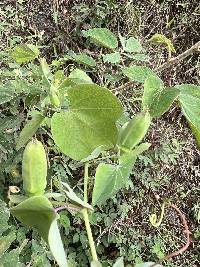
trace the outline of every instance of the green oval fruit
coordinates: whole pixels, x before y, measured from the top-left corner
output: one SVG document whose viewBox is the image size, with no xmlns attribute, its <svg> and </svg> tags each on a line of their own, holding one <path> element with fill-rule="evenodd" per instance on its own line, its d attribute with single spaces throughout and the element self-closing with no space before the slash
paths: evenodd
<svg viewBox="0 0 200 267">
<path fill-rule="evenodd" d="M 50 93 L 49 94 L 50 100 L 52 104 L 53 105 L 57 107 L 61 106 L 60 105 L 60 101 L 58 97 L 58 96 L 53 88 L 51 90 L 50 88 Z"/>
<path fill-rule="evenodd" d="M 43 195 L 47 184 L 47 179 L 46 181 L 47 173 L 47 162 L 45 150 L 41 142 L 37 140 L 32 140 L 34 141 L 29 142 L 26 147 L 24 151 L 22 165 L 23 188 L 26 194 L 29 196 Z"/>
</svg>

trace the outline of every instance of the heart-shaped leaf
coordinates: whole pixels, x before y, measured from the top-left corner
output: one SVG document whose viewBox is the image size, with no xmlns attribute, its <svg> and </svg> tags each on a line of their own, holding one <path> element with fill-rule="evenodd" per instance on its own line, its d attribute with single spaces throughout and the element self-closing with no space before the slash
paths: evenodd
<svg viewBox="0 0 200 267">
<path fill-rule="evenodd" d="M 150 76 L 145 80 L 144 85 L 144 91 L 143 95 L 142 100 L 143 109 L 148 109 L 149 112 L 152 117 L 159 117 L 165 113 L 170 107 L 174 100 L 178 97 L 179 93 L 179 92 L 178 88 L 174 87 L 175 88 L 164 88 L 164 87 L 163 83 L 159 77 L 154 76 Z"/>
<path fill-rule="evenodd" d="M 109 29 L 103 28 L 95 28 L 85 31 L 83 31 L 83 35 L 86 37 L 90 37 L 91 41 L 92 41 L 97 44 L 104 47 L 108 48 L 113 49 L 117 48 L 118 44 L 117 38 L 116 37 Z"/>
<path fill-rule="evenodd" d="M 46 197 L 42 196 L 34 196 L 36 197 L 31 197 L 11 209 L 11 214 L 15 216 L 19 221 L 26 225 L 37 229 L 38 232 L 49 245 L 51 251 L 57 262 L 60 267 L 66 267 L 68 266 L 65 254 L 57 223 L 58 216 L 55 212 L 51 203 Z"/>
<path fill-rule="evenodd" d="M 103 145 L 108 149 L 113 147 L 117 141 L 117 131 L 116 122 L 122 114 L 122 106 L 116 97 L 107 89 L 93 84 L 81 84 L 68 89 L 67 93 L 70 103 L 70 107 L 68 111 L 54 114 L 51 121 L 51 126 L 53 138 L 55 142 L 61 150 L 65 154 L 76 160 L 79 160 L 87 157 L 98 147 Z"/>
</svg>

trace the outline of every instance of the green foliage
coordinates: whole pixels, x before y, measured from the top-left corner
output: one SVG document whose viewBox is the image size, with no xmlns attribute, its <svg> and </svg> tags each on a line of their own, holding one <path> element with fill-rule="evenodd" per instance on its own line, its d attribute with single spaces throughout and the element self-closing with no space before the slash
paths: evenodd
<svg viewBox="0 0 200 267">
<path fill-rule="evenodd" d="M 155 34 L 148 40 L 151 42 L 158 44 L 162 44 L 166 46 L 169 52 L 170 51 L 175 53 L 176 51 L 171 40 L 165 36 L 166 35 L 155 33 L 157 34 Z"/>
<path fill-rule="evenodd" d="M 144 66 L 138 66 L 134 65 L 136 66 L 125 67 L 127 68 L 122 69 L 123 74 L 129 78 L 129 79 L 137 82 L 144 83 L 146 79 L 150 76 L 155 75 L 153 71 L 149 68 Z"/>
<path fill-rule="evenodd" d="M 18 150 L 24 146 L 33 136 L 36 132 L 40 125 L 44 119 L 44 116 L 40 114 L 36 114 L 31 120 L 27 122 L 27 123 L 20 133 L 20 135 L 16 145 L 16 149 Z"/>
<path fill-rule="evenodd" d="M 162 83 L 161 79 L 155 76 L 150 76 L 145 80 L 144 87 L 144 91 L 142 100 L 143 110 L 147 109 L 152 117 L 159 117 L 165 113 L 170 107 L 174 100 L 178 97 L 179 93 L 179 91 L 176 87 L 172 88 L 164 88 L 163 81 Z"/>
<path fill-rule="evenodd" d="M 115 96 L 110 93 L 106 88 L 102 88 L 96 85 L 87 85 L 83 84 L 74 87 L 68 90 L 68 95 L 70 103 L 70 108 L 68 112 L 55 113 L 52 118 L 51 127 L 54 140 L 61 150 L 64 153 L 74 159 L 79 160 L 89 156 L 91 152 L 101 145 L 105 146 L 108 149 L 113 147 L 117 141 L 117 129 L 115 124 L 117 119 L 122 115 L 122 109 L 121 105 Z"/>
<path fill-rule="evenodd" d="M 17 206 L 11 209 L 11 213 L 20 221 L 24 224 L 28 225 L 28 226 L 36 228 L 40 234 L 49 245 L 51 251 L 54 256 L 60 267 L 64 267 L 68 266 L 67 263 L 65 254 L 57 224 L 58 215 L 56 214 L 50 201 L 46 197 L 42 196 L 35 196 L 31 197 L 17 205 Z"/>
<path fill-rule="evenodd" d="M 90 37 L 91 41 L 92 41 L 98 45 L 111 49 L 113 49 L 117 48 L 118 44 L 117 38 L 116 37 L 109 29 L 103 28 L 95 28 L 85 31 L 83 31 L 83 35 L 86 37 Z"/>
<path fill-rule="evenodd" d="M 31 61 L 35 59 L 39 56 L 39 51 L 37 47 L 31 44 L 27 44 L 25 45 L 19 45 L 15 47 L 11 53 L 11 57 L 18 63 L 25 63 Z"/>
</svg>

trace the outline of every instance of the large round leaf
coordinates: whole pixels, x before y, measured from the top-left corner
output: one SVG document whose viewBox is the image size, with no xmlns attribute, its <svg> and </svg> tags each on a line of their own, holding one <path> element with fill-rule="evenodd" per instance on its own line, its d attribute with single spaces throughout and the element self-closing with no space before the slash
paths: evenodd
<svg viewBox="0 0 200 267">
<path fill-rule="evenodd" d="M 37 229 L 38 232 L 49 245 L 51 251 L 57 262 L 60 267 L 66 267 L 68 266 L 65 254 L 57 223 L 58 216 L 55 212 L 51 203 L 46 197 L 42 196 L 34 196 L 36 197 L 31 197 L 21 203 L 15 207 L 11 209 L 11 214 L 15 216 L 19 221 L 26 225 Z"/>
<path fill-rule="evenodd" d="M 118 134 L 116 126 L 116 122 L 122 114 L 122 106 L 116 97 L 107 89 L 93 84 L 82 84 L 73 87 L 68 90 L 68 96 L 70 103 L 70 107 L 68 111 L 53 114 L 51 124 L 52 134 L 55 142 L 61 150 L 65 154 L 76 160 L 82 159 L 88 156 L 98 147 L 103 145 L 108 149 L 113 147 L 116 143 Z"/>
</svg>

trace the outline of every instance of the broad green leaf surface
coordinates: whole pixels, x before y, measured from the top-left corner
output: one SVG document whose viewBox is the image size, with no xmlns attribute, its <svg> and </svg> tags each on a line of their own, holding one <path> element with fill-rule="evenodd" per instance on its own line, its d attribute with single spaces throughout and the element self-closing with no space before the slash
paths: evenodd
<svg viewBox="0 0 200 267">
<path fill-rule="evenodd" d="M 180 92 L 179 101 L 181 105 L 182 111 L 187 120 L 196 128 L 196 130 L 200 131 L 200 86 L 198 86 L 190 84 L 184 84 L 176 87 L 180 90 Z"/>
<path fill-rule="evenodd" d="M 118 44 L 118 42 L 116 37 L 109 29 L 103 28 L 95 28 L 85 31 L 83 31 L 83 35 L 86 37 L 90 37 L 91 41 L 92 41 L 96 44 L 110 49 L 114 49 L 117 48 Z"/>
<path fill-rule="evenodd" d="M 102 267 L 101 263 L 98 261 L 92 261 L 91 263 L 91 267 Z"/>
<path fill-rule="evenodd" d="M 122 127 L 119 133 L 119 143 L 118 141 L 119 146 L 123 149 L 124 148 L 131 150 L 142 141 L 142 140 L 146 134 L 150 126 L 151 120 L 149 113 L 148 112 L 146 113 L 142 113 L 138 114 L 131 119 L 126 125 L 125 127 Z"/>
<path fill-rule="evenodd" d="M 15 47 L 11 53 L 11 57 L 18 63 L 23 63 L 28 62 L 33 60 L 39 56 L 39 51 L 37 47 L 33 45 L 29 44 L 25 44 L 23 45 L 19 45 Z"/>
<path fill-rule="evenodd" d="M 147 62 L 151 59 L 150 58 L 149 56 L 145 54 L 140 54 L 142 53 L 138 54 L 140 53 L 136 54 L 126 54 L 126 56 L 137 61 Z"/>
<path fill-rule="evenodd" d="M 145 80 L 144 87 L 144 91 L 142 99 L 142 103 L 143 109 L 148 109 L 149 112 L 152 117 L 159 117 L 165 113 L 170 107 L 179 94 L 179 90 L 175 87 L 171 88 L 164 88 L 163 82 L 157 77 L 155 76 L 151 76 Z"/>
<path fill-rule="evenodd" d="M 40 114 L 36 114 L 31 120 L 27 122 L 27 123 L 20 133 L 20 135 L 16 145 L 16 149 L 18 150 L 22 147 L 31 139 L 38 129 L 40 125 L 43 121 L 45 117 Z"/>
<path fill-rule="evenodd" d="M 124 262 L 123 257 L 121 257 L 118 259 L 117 260 L 113 266 L 114 267 L 124 267 Z"/>
<path fill-rule="evenodd" d="M 165 36 L 166 35 L 156 33 L 156 34 L 153 35 L 149 40 L 149 41 L 157 44 L 161 44 L 165 45 L 169 52 L 170 51 L 175 53 L 176 51 L 171 40 Z"/>
<path fill-rule="evenodd" d="M 42 196 L 34 196 L 36 197 L 31 197 L 26 200 L 22 202 L 18 205 L 11 209 L 11 214 L 15 216 L 19 221 L 26 225 L 37 229 L 39 233 L 43 238 L 49 245 L 51 251 L 57 262 L 60 267 L 68 267 L 67 263 L 65 253 L 60 235 L 57 224 L 57 220 L 58 216 L 55 212 L 51 203 L 46 197 Z"/>
<path fill-rule="evenodd" d="M 155 264 L 155 262 L 144 262 L 146 263 L 136 264 L 135 267 L 151 267 L 154 263 L 155 265 L 155 267 L 163 267 L 163 266 L 159 264 Z"/>
<path fill-rule="evenodd" d="M 132 152 L 124 154 L 119 159 L 119 165 L 103 164 L 105 163 L 99 164 L 99 165 L 96 170 L 94 188 L 93 187 L 92 201 L 92 206 L 104 204 L 106 200 L 112 197 L 122 188 L 126 185 L 128 179 L 131 172 L 133 166 L 136 160 L 137 155 L 133 150 Z"/>
<path fill-rule="evenodd" d="M 9 81 L 4 83 L 1 83 L 0 86 L 0 105 L 4 104 L 4 103 L 8 102 L 14 98 L 16 95 L 15 88 Z"/>
<path fill-rule="evenodd" d="M 136 38 L 132 37 L 131 37 L 126 41 L 124 50 L 127 52 L 131 53 L 134 52 L 141 52 L 143 48 L 142 47 L 140 43 Z"/>
<path fill-rule="evenodd" d="M 51 121 L 51 126 L 53 138 L 55 142 L 64 154 L 65 154 L 76 160 L 80 160 L 87 157 L 98 147 L 102 145 L 108 149 L 113 147 L 116 144 L 118 132 L 117 131 L 116 122 L 122 114 L 122 106 L 116 97 L 107 89 L 93 84 L 83 84 L 69 88 L 67 92 L 70 103 L 70 107 L 68 111 L 54 114 Z"/>
<path fill-rule="evenodd" d="M 143 83 L 149 76 L 155 75 L 155 74 L 150 68 L 143 66 L 135 66 L 137 65 L 133 66 L 127 67 L 122 70 L 123 74 L 129 78 L 131 80 Z"/>
<path fill-rule="evenodd" d="M 73 53 L 73 55 L 71 55 L 73 60 L 77 62 L 78 63 L 86 65 L 91 67 L 95 67 L 96 65 L 96 63 L 94 59 L 86 54 L 82 53 L 81 54 L 77 54 Z"/>
<path fill-rule="evenodd" d="M 121 61 L 121 57 L 119 52 L 113 52 L 115 53 L 107 54 L 103 55 L 103 59 L 104 63 L 109 62 L 107 63 L 115 64 L 120 62 Z"/>
</svg>

